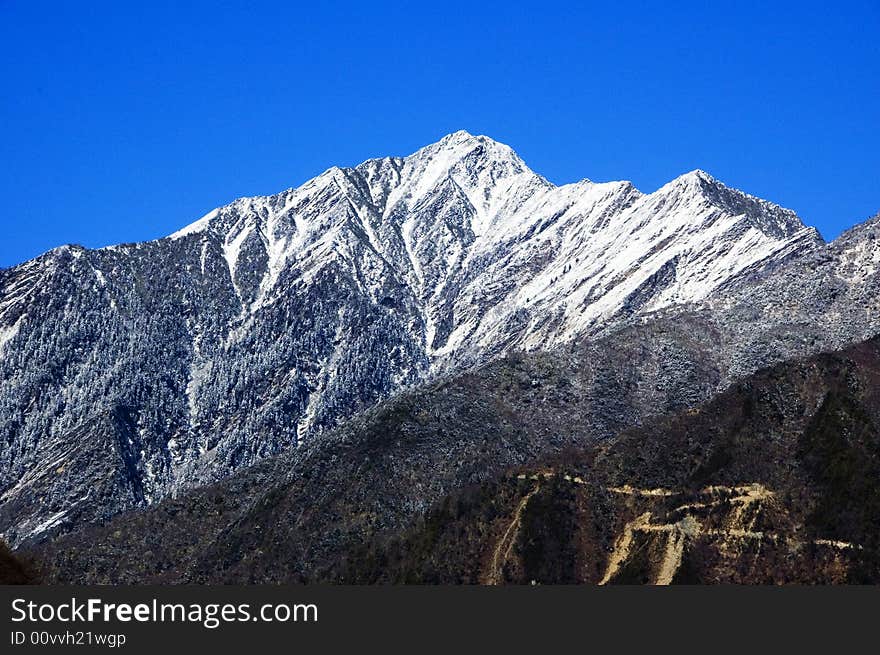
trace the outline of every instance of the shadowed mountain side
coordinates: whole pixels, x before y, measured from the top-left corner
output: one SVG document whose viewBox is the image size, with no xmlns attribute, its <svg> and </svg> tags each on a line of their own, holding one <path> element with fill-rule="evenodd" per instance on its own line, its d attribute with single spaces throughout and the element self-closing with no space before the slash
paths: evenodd
<svg viewBox="0 0 880 655">
<path fill-rule="evenodd" d="M 419 524 L 397 537 L 365 544 L 350 554 L 334 580 L 349 582 L 468 583 L 701 583 L 880 583 L 880 430 L 880 340 L 876 339 L 838 353 L 787 363 L 761 372 L 736 385 L 704 405 L 626 433 L 609 445 L 541 459 L 488 482 L 450 495 L 435 506 Z"/>
<path fill-rule="evenodd" d="M 36 584 L 40 581 L 35 564 L 28 560 L 23 560 L 11 552 L 8 547 L 4 542 L 0 541 L 0 585 L 11 585 Z"/>
<path fill-rule="evenodd" d="M 33 548 L 48 563 L 47 577 L 58 582 L 305 581 L 330 577 L 345 552 L 377 534 L 391 534 L 404 528 L 447 493 L 549 452 L 606 439 L 651 413 L 681 409 L 711 394 L 721 379 L 705 351 L 703 328 L 683 320 L 659 332 L 655 326 L 634 327 L 640 338 L 590 346 L 577 356 L 571 353 L 536 353 L 503 358 L 474 371 L 405 393 L 288 454 L 263 462 L 223 482 L 163 502 L 146 510 L 125 513 L 101 526 L 82 529 Z M 652 354 L 641 347 L 648 333 L 656 346 Z M 633 369 L 632 360 L 639 359 L 645 366 Z"/>
</svg>

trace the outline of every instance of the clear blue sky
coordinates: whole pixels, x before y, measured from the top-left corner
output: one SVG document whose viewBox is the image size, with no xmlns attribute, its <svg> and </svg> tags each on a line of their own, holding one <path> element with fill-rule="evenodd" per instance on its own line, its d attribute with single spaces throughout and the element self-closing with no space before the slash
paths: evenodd
<svg viewBox="0 0 880 655">
<path fill-rule="evenodd" d="M 795 209 L 828 238 L 880 211 L 880 2 L 795 2 L 593 3 L 437 2 L 418 8 L 409 3 L 181 2 L 49 2 L 0 0 L 0 118 L 1 266 L 11 265 L 65 242 L 96 246 L 161 237 L 238 196 L 272 193 L 299 184 L 333 165 L 352 165 L 372 156 L 403 155 L 460 128 L 511 144 L 532 168 L 552 181 L 629 179 L 648 192 L 685 171 L 702 167 L 729 184 Z"/>
</svg>

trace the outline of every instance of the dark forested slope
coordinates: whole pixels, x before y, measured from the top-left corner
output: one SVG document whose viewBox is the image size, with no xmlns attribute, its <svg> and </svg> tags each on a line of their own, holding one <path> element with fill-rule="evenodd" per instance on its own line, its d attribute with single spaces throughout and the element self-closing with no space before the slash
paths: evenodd
<svg viewBox="0 0 880 655">
<path fill-rule="evenodd" d="M 880 583 L 880 351 L 880 340 L 875 339 L 844 351 L 787 363 L 749 377 L 700 407 L 630 430 L 609 445 L 543 458 L 480 485 L 449 495 L 404 535 L 363 545 L 350 555 L 337 578 L 348 582 L 617 583 Z"/>
</svg>

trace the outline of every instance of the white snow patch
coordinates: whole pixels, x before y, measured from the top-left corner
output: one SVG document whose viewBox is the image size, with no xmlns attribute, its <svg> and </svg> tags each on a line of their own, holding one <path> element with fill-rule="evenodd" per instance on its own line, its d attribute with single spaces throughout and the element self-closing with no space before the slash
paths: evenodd
<svg viewBox="0 0 880 655">
<path fill-rule="evenodd" d="M 216 208 L 196 221 L 177 231 L 166 237 L 173 240 L 177 240 L 189 235 L 201 232 L 208 228 L 212 219 L 213 219 L 219 214 L 220 208 Z"/>
<path fill-rule="evenodd" d="M 244 242 L 254 228 L 252 224 L 246 224 L 237 235 L 223 245 L 223 253 L 229 269 L 230 277 L 234 283 L 237 263 L 241 248 Z"/>
<path fill-rule="evenodd" d="M 66 516 L 69 510 L 62 510 L 51 515 L 42 522 L 29 531 L 29 536 L 33 536 L 49 530 L 59 524 Z"/>
<path fill-rule="evenodd" d="M 18 320 L 10 326 L 0 327 L 0 351 L 2 351 L 3 347 L 17 335 L 21 324 L 24 318 L 23 314 Z"/>
</svg>

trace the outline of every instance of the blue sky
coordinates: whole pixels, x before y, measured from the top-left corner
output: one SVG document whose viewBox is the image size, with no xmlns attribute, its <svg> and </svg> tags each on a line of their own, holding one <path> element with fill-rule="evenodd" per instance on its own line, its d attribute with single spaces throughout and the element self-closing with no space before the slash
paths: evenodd
<svg viewBox="0 0 880 655">
<path fill-rule="evenodd" d="M 410 3 L 221 3 L 139 3 L 0 1 L 0 119 L 1 267 L 17 263 L 65 242 L 96 246 L 161 237 L 238 196 L 272 193 L 299 184 L 333 165 L 352 165 L 372 156 L 405 155 L 457 128 L 488 135 L 513 146 L 532 168 L 552 181 L 629 179 L 646 192 L 684 172 L 701 167 L 731 185 L 792 208 L 829 238 L 880 210 L 880 6 L 879 2 L 597 3 L 441 2 L 418 8 Z"/>
</svg>

